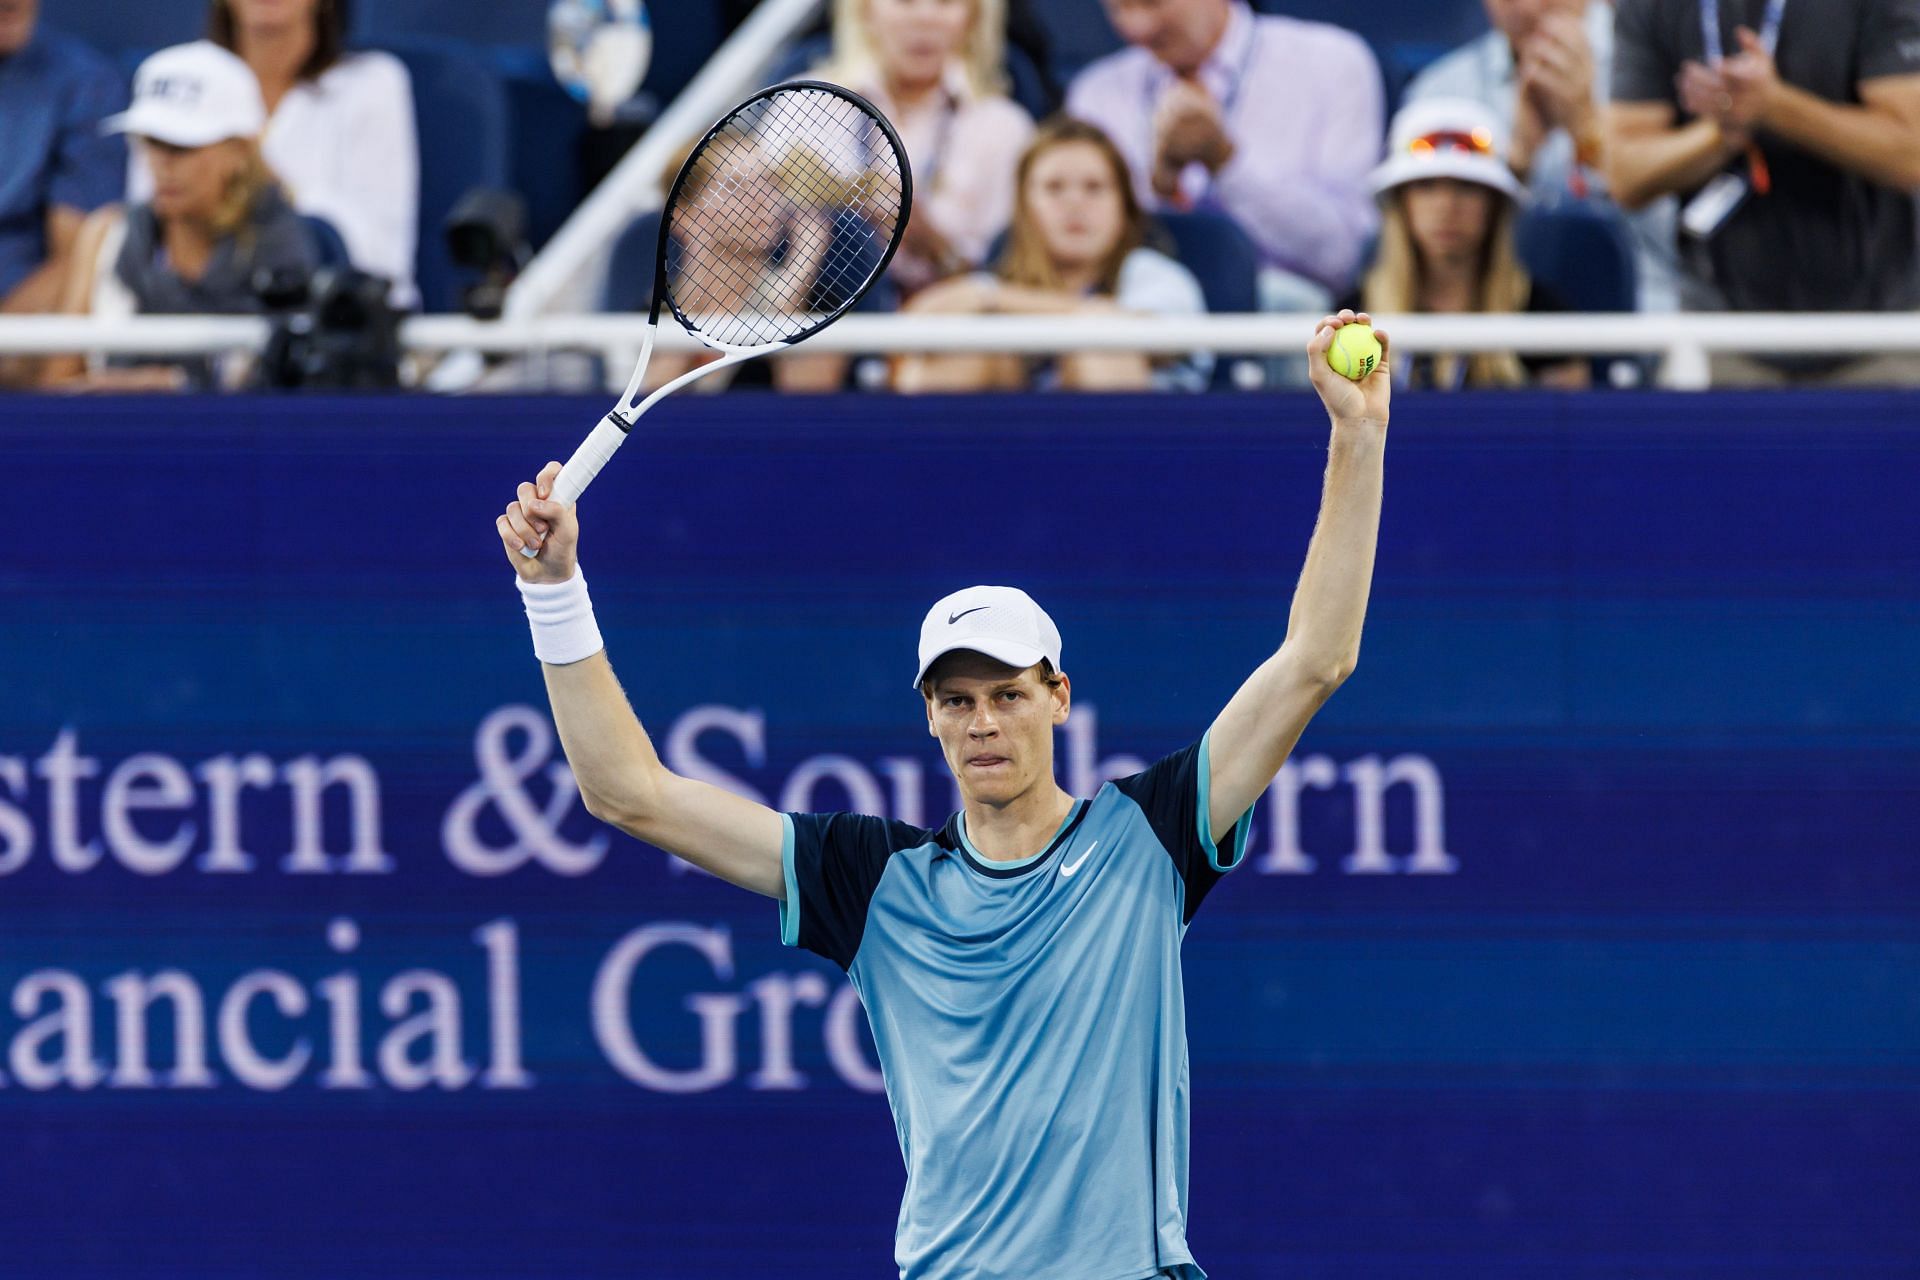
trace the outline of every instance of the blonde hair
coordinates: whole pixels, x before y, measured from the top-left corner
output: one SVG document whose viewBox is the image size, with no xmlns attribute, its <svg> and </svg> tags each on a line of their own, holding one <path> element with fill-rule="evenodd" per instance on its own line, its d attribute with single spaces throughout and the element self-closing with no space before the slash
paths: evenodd
<svg viewBox="0 0 1920 1280">
<path fill-rule="evenodd" d="M 835 0 L 833 15 L 833 47 L 829 60 L 815 72 L 820 78 L 857 88 L 881 78 L 879 62 L 867 21 L 867 6 L 872 0 Z M 1007 84 L 1004 68 L 1006 0 L 969 0 L 972 10 L 968 33 L 959 57 L 970 89 L 978 96 L 1004 94 Z"/>
<path fill-rule="evenodd" d="M 266 193 L 278 187 L 278 180 L 266 162 L 257 140 L 252 138 L 236 138 L 214 145 L 243 148 L 241 166 L 230 182 L 208 223 L 214 234 L 221 237 L 242 233 L 247 226 L 258 203 Z"/>
<path fill-rule="evenodd" d="M 1370 312 L 1387 315 L 1419 312 L 1423 265 L 1406 213 L 1403 188 L 1395 189 L 1385 204 L 1375 262 L 1363 281 L 1363 306 Z M 1532 282 L 1519 258 L 1515 239 L 1516 206 L 1496 191 L 1498 205 L 1481 252 L 1478 288 L 1470 310 L 1476 313 L 1522 312 L 1526 309 Z M 1528 377 L 1517 356 L 1511 352 L 1486 352 L 1467 358 L 1465 385 L 1477 387 L 1513 387 L 1525 385 Z M 1462 357 L 1448 353 L 1434 356 L 1437 383 L 1452 383 Z"/>
<path fill-rule="evenodd" d="M 1040 289 L 1061 289 L 1060 275 L 1027 199 L 1027 188 L 1032 169 L 1041 157 L 1057 147 L 1079 144 L 1093 145 L 1106 161 L 1124 210 L 1121 233 L 1101 264 L 1097 288 L 1102 295 L 1112 295 L 1117 289 L 1121 270 L 1129 255 L 1148 241 L 1148 218 L 1138 199 L 1127 162 L 1110 138 L 1099 127 L 1070 117 L 1056 116 L 1042 123 L 1018 163 L 1016 174 L 1016 204 L 1006 246 L 997 267 L 998 276 L 1009 283 Z"/>
</svg>

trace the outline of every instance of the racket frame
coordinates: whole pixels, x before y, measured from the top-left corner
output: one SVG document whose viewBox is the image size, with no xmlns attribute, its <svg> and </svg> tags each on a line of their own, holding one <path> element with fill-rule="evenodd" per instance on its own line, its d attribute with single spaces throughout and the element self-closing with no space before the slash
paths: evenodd
<svg viewBox="0 0 1920 1280">
<path fill-rule="evenodd" d="M 628 435 L 639 418 L 664 397 L 704 377 L 800 343 L 854 309 L 886 273 L 901 242 L 912 211 L 913 185 L 908 153 L 892 122 L 864 97 L 839 84 L 801 78 L 767 87 L 740 102 L 704 133 L 683 162 L 662 203 L 652 302 L 642 348 L 633 373 L 619 400 L 567 462 L 555 483 L 553 498 L 570 508 Z M 901 197 L 894 230 L 879 261 L 865 282 L 837 308 L 799 333 L 770 342 L 748 346 L 724 342 L 707 335 L 669 296 L 667 275 L 674 207 L 690 176 L 696 159 L 735 118 L 759 102 L 797 89 L 823 92 L 851 103 L 879 126 L 900 161 Z M 636 403 L 654 347 L 664 304 L 679 324 L 706 347 L 722 352 L 722 358 L 675 377 Z"/>
</svg>

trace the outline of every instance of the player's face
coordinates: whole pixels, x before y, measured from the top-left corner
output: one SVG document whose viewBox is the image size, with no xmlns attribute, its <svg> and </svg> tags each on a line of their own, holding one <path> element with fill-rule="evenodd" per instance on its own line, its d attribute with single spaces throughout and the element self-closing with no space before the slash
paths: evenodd
<svg viewBox="0 0 1920 1280">
<path fill-rule="evenodd" d="M 38 0 L 0 0 L 0 55 L 7 55 L 18 51 L 30 41 L 35 27 L 38 11 Z"/>
<path fill-rule="evenodd" d="M 1009 803 L 1036 786 L 1053 784 L 1053 728 L 1067 720 L 1071 692 L 1064 675 L 1053 689 L 1041 679 L 1039 667 L 1019 670 L 980 655 L 964 653 L 943 664 L 926 697 L 930 731 L 940 742 L 946 760 L 966 800 L 993 805 Z"/>
<path fill-rule="evenodd" d="M 1070 142 L 1055 146 L 1036 158 L 1030 167 L 1024 197 L 1049 255 L 1060 268 L 1071 270 L 1104 261 L 1113 251 L 1123 233 L 1126 213 L 1123 195 L 1110 161 L 1100 148 L 1088 142 Z"/>
<path fill-rule="evenodd" d="M 156 215 L 164 219 L 205 220 L 214 216 L 244 164 L 244 144 L 232 141 L 194 148 L 176 147 L 149 139 L 142 142 L 154 182 L 152 206 Z"/>
<path fill-rule="evenodd" d="M 1228 14 L 1228 0 L 1103 0 L 1109 20 L 1124 41 L 1148 50 L 1159 61 L 1178 72 L 1189 73 L 1199 68 L 1211 53 L 1224 30 Z"/>
<path fill-rule="evenodd" d="M 949 61 L 961 53 L 973 20 L 974 0 L 867 0 L 867 24 L 882 73 L 891 83 L 918 86 L 939 81 Z"/>
<path fill-rule="evenodd" d="M 1497 192 L 1478 184 L 1443 178 L 1408 184 L 1402 191 L 1410 235 L 1424 260 L 1453 262 L 1482 253 L 1494 219 Z"/>
</svg>

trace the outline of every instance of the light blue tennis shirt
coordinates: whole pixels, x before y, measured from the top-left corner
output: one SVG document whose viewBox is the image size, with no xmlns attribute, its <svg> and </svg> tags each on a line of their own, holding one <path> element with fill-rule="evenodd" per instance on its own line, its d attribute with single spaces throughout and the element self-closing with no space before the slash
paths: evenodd
<svg viewBox="0 0 1920 1280">
<path fill-rule="evenodd" d="M 785 814 L 783 940 L 833 960 L 847 971 L 868 1012 L 908 1177 L 897 1226 L 896 1257 L 903 1280 L 1138 1280 L 1162 1274 L 1204 1280 L 1186 1243 L 1189 1087 L 1180 943 L 1203 897 L 1244 855 L 1250 814 L 1242 816 L 1222 849 L 1211 840 L 1205 738 L 1136 775 L 1108 783 L 1072 811 L 1045 850 L 1020 862 L 989 862 L 968 842 L 961 814 L 936 831 L 867 816 Z"/>
</svg>

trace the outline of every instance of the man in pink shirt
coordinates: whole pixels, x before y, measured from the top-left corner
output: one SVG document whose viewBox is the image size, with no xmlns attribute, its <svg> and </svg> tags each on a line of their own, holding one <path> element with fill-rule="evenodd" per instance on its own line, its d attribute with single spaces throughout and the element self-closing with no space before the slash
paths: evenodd
<svg viewBox="0 0 1920 1280">
<path fill-rule="evenodd" d="M 1213 209 L 1237 219 L 1259 247 L 1267 270 L 1262 294 L 1277 305 L 1314 305 L 1315 292 L 1336 293 L 1349 287 L 1377 219 L 1366 179 L 1382 150 L 1384 93 L 1377 61 L 1363 39 L 1331 25 L 1255 13 L 1241 0 L 1103 0 L 1111 22 L 1130 47 L 1089 65 L 1070 85 L 1067 110 L 1106 131 L 1129 159 L 1143 203 L 1154 209 Z"/>
</svg>

